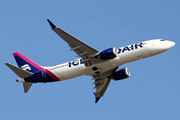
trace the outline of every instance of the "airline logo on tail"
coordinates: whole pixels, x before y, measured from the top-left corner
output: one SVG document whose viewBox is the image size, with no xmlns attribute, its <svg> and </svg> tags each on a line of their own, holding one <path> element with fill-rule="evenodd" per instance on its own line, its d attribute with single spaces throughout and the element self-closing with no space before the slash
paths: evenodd
<svg viewBox="0 0 180 120">
<path fill-rule="evenodd" d="M 20 67 L 24 70 L 29 70 L 30 72 L 31 68 L 28 64 L 26 64 Z"/>
</svg>

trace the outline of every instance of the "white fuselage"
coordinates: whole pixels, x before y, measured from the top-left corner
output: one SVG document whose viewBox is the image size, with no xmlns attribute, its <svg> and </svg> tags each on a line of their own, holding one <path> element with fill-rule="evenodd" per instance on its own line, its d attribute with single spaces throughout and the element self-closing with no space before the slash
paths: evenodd
<svg viewBox="0 0 180 120">
<path fill-rule="evenodd" d="M 93 67 L 98 67 L 98 71 L 101 73 L 112 69 L 124 64 L 142 59 L 156 55 L 166 51 L 175 45 L 175 43 L 173 42 L 161 39 L 153 39 L 155 40 L 150 40 L 134 44 L 118 48 L 118 55 L 116 58 L 108 60 L 105 61 L 97 64 L 95 64 L 89 67 L 85 67 L 85 66 L 82 61 L 82 59 L 78 59 L 62 64 L 51 67 L 43 67 L 49 70 L 61 80 L 61 81 L 84 75 L 88 75 L 89 76 L 94 75 L 96 71 L 92 70 Z"/>
</svg>

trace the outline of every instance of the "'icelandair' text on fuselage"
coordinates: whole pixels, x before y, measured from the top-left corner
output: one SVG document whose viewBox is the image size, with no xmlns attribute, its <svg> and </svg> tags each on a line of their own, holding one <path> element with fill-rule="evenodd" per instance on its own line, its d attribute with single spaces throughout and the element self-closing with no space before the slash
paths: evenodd
<svg viewBox="0 0 180 120">
<path fill-rule="evenodd" d="M 69 67 L 74 66 L 76 66 L 80 64 L 83 64 L 82 60 L 83 61 L 82 59 L 78 60 L 78 59 L 71 62 L 69 62 Z"/>
<path fill-rule="evenodd" d="M 136 43 L 138 44 L 133 44 L 129 46 L 126 46 L 122 48 L 117 49 L 119 50 L 118 53 L 118 54 L 123 53 L 126 51 L 130 51 L 133 50 L 140 48 L 138 47 L 142 48 L 144 44 L 142 43 Z"/>
</svg>

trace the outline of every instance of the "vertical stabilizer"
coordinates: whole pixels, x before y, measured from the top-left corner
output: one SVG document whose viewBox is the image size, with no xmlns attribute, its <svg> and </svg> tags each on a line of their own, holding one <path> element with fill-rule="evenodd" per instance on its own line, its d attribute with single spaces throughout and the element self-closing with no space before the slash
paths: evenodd
<svg viewBox="0 0 180 120">
<path fill-rule="evenodd" d="M 16 61 L 19 67 L 24 70 L 34 73 L 39 71 L 42 70 L 43 70 L 43 68 L 28 58 L 19 52 L 17 52 L 13 54 Z"/>
</svg>

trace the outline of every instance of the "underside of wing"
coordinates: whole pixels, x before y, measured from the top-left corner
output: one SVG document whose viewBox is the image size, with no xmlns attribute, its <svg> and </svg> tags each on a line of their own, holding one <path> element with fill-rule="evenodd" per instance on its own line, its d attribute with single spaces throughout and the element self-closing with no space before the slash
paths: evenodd
<svg viewBox="0 0 180 120">
<path fill-rule="evenodd" d="M 95 82 L 95 87 L 93 88 L 96 88 L 96 92 L 95 95 L 96 99 L 95 103 L 97 103 L 101 97 L 103 97 L 106 91 L 108 86 L 109 86 L 111 79 L 109 78 L 105 78 L 97 80 Z"/>
<path fill-rule="evenodd" d="M 95 83 L 94 81 L 95 87 L 93 88 L 97 90 L 96 91 L 95 95 L 96 99 L 95 103 L 97 103 L 101 97 L 103 97 L 111 81 L 111 80 L 110 76 L 118 69 L 116 68 L 114 69 L 113 69 L 109 71 L 103 72 L 105 73 L 98 74 L 93 76 L 93 79 L 95 79 Z"/>
<path fill-rule="evenodd" d="M 90 65 L 102 62 L 102 60 L 94 57 L 95 56 L 100 53 L 99 52 L 99 51 L 93 48 L 79 40 L 66 32 L 61 29 L 57 27 L 48 19 L 48 21 L 51 26 L 52 30 L 58 34 L 64 41 L 68 43 L 69 47 L 71 48 L 70 51 L 73 50 L 77 55 L 77 57 L 82 57 L 84 63 L 86 67 L 88 66 L 92 66 Z"/>
</svg>

